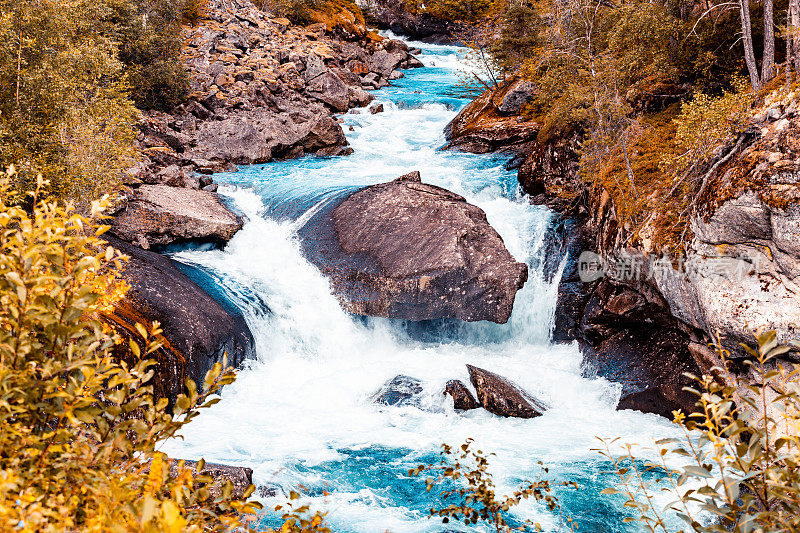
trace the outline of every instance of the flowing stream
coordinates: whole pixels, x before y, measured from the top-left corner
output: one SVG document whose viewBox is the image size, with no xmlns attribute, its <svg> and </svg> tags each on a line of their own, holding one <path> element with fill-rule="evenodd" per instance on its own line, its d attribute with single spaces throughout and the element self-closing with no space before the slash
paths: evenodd
<svg viewBox="0 0 800 533">
<path fill-rule="evenodd" d="M 512 512 L 513 521 L 533 520 L 549 531 L 567 531 L 564 516 L 574 516 L 582 531 L 629 531 L 621 501 L 598 493 L 616 481 L 607 461 L 591 449 L 598 446 L 597 435 L 647 445 L 676 431 L 664 418 L 631 411 L 615 411 L 620 386 L 584 373 L 577 344 L 553 345 L 550 340 L 560 271 L 546 276 L 544 237 L 552 216 L 546 208 L 532 205 L 518 191 L 515 173 L 503 169 L 504 157 L 441 151 L 444 127 L 469 100 L 459 95 L 458 71 L 468 68 L 460 48 L 412 43 L 422 48 L 423 68 L 412 70 L 375 95 L 386 111 L 373 115 L 365 111 L 343 115 L 343 126 L 355 153 L 349 157 L 304 159 L 253 166 L 217 176 L 222 192 L 249 221 L 223 250 L 175 252 L 175 260 L 201 268 L 245 317 L 256 339 L 257 357 L 240 372 L 237 382 L 222 391 L 222 400 L 187 427 L 184 440 L 170 441 L 163 449 L 172 456 L 252 467 L 256 484 L 272 487 L 278 494 L 261 498 L 267 510 L 284 501 L 289 490 L 299 490 L 313 509 L 328 511 L 327 521 L 336 532 L 490 531 L 428 518 L 428 509 L 443 504 L 436 490 L 426 493 L 424 478 L 408 477 L 409 468 L 438 460 L 441 443 L 457 445 L 472 437 L 478 448 L 495 454 L 489 462 L 499 488 L 510 490 L 524 480 L 541 476 L 540 461 L 551 468 L 545 478 L 576 481 L 580 488 L 556 488 L 563 511 L 551 513 L 542 505 L 526 501 Z M 417 169 L 423 181 L 448 188 L 484 209 L 514 257 L 529 264 L 531 278 L 518 294 L 511 320 L 505 325 L 440 321 L 420 323 L 352 316 L 341 309 L 325 277 L 303 257 L 298 236 L 316 211 L 349 190 L 388 180 Z M 442 391 L 446 380 L 459 379 L 469 384 L 466 362 L 507 376 L 553 408 L 537 419 L 504 419 L 480 409 L 458 414 Z M 424 389 L 419 406 L 382 406 L 370 398 L 384 383 L 399 374 L 422 379 Z M 265 512 L 260 523 L 271 527 L 280 523 L 277 512 Z"/>
</svg>

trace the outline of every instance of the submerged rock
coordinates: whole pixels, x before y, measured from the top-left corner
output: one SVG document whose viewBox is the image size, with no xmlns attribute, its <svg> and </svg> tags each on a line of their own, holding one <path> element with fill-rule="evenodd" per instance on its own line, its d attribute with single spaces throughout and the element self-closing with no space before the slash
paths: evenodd
<svg viewBox="0 0 800 533">
<path fill-rule="evenodd" d="M 450 395 L 453 399 L 455 409 L 460 410 L 470 410 L 479 408 L 481 406 L 464 383 L 459 380 L 449 380 L 442 394 Z"/>
<path fill-rule="evenodd" d="M 329 216 L 333 239 L 325 253 L 310 253 L 311 257 L 332 280 L 335 290 L 346 309 L 357 314 L 414 320 L 453 318 L 469 321 L 488 320 L 505 324 L 511 314 L 516 293 L 527 281 L 527 266 L 514 260 L 499 235 L 489 224 L 483 211 L 460 196 L 441 188 L 421 183 L 419 173 L 415 172 L 388 183 L 367 187 L 347 197 Z M 315 234 L 305 246 L 312 248 L 320 243 Z"/>
<path fill-rule="evenodd" d="M 486 370 L 470 365 L 466 365 L 470 375 L 471 382 L 476 389 L 478 401 L 487 411 L 500 416 L 509 417 L 530 418 L 541 416 L 546 409 L 544 405 L 534 399 L 501 376 Z"/>
<path fill-rule="evenodd" d="M 242 226 L 242 220 L 223 205 L 218 196 L 210 192 L 162 185 L 143 185 L 137 189 L 125 207 L 117 213 L 112 224 L 112 233 L 127 241 L 136 243 L 146 249 L 155 244 L 166 244 L 182 239 L 221 242 L 229 240 Z"/>
<path fill-rule="evenodd" d="M 402 406 L 406 405 L 419 406 L 419 400 L 418 396 L 422 393 L 422 389 L 421 381 L 415 378 L 403 375 L 398 375 L 389 381 L 373 396 L 373 400 L 377 403 L 385 405 L 393 405 Z"/>
<path fill-rule="evenodd" d="M 135 322 L 148 323 L 159 321 L 166 343 L 154 356 L 157 361 L 153 383 L 155 397 L 174 398 L 183 391 L 186 377 L 201 385 L 206 373 L 217 361 L 235 367 L 254 354 L 254 339 L 243 317 L 230 311 L 204 291 L 177 268 L 169 258 L 142 249 L 112 237 L 104 237 L 110 245 L 130 257 L 122 272 L 122 278 L 131 286 L 125 297 L 104 319 L 126 338 L 135 334 Z M 114 351 L 119 358 L 130 359 L 126 343 L 121 343 Z"/>
</svg>

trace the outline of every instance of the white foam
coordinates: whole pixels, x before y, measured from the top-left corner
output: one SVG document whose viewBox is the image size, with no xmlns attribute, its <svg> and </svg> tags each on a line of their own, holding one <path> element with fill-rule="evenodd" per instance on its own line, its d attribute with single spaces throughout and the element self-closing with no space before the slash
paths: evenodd
<svg viewBox="0 0 800 533">
<path fill-rule="evenodd" d="M 398 321 L 354 318 L 342 310 L 325 277 L 302 256 L 295 232 L 307 219 L 280 221 L 269 219 L 261 195 L 294 198 L 314 197 L 315 191 L 380 182 L 418 168 L 424 181 L 446 187 L 482 207 L 514 256 L 533 265 L 543 252 L 544 236 L 551 215 L 547 209 L 530 205 L 526 199 L 502 193 L 500 167 L 482 164 L 480 158 L 436 150 L 443 141 L 441 130 L 456 112 L 437 102 L 405 110 L 384 99 L 385 113 L 347 115 L 345 125 L 355 126 L 347 135 L 356 153 L 351 157 L 330 159 L 321 167 L 313 162 L 287 162 L 248 170 L 257 189 L 224 186 L 221 190 L 250 220 L 222 251 L 179 253 L 175 259 L 208 268 L 232 285 L 249 287 L 259 297 L 240 302 L 249 325 L 256 338 L 258 358 L 240 372 L 237 381 L 222 392 L 222 401 L 199 417 L 185 430 L 185 440 L 166 443 L 165 450 L 174 456 L 250 466 L 257 484 L 276 484 L 285 490 L 302 485 L 318 489 L 332 483 L 330 496 L 310 491 L 313 506 L 325 508 L 336 531 L 373 532 L 389 529 L 394 532 L 431 531 L 436 524 L 411 503 L 397 499 L 365 474 L 340 475 L 327 469 L 341 461 L 353 461 L 348 454 L 361 450 L 392 450 L 389 466 L 397 471 L 386 479 L 396 480 L 409 465 L 436 452 L 441 443 L 459 444 L 472 437 L 483 450 L 496 453 L 491 465 L 501 485 L 508 487 L 538 471 L 537 461 L 560 465 L 598 462 L 595 436 L 616 437 L 645 444 L 676 431 L 666 420 L 652 415 L 615 410 L 621 388 L 602 379 L 587 379 L 581 375 L 581 355 L 576 344 L 550 345 L 559 272 L 550 282 L 535 268 L 519 293 L 512 318 L 506 325 L 480 323 L 456 325 L 457 333 L 434 342 L 415 340 Z M 441 392 L 447 379 L 460 379 L 468 384 L 467 362 L 510 377 L 529 392 L 553 407 L 540 418 L 528 420 L 499 418 L 480 409 L 459 415 Z M 382 384 L 400 373 L 421 379 L 424 391 L 421 407 L 378 406 L 369 398 Z M 559 521 L 538 505 L 520 507 L 516 513 L 557 530 Z"/>
</svg>

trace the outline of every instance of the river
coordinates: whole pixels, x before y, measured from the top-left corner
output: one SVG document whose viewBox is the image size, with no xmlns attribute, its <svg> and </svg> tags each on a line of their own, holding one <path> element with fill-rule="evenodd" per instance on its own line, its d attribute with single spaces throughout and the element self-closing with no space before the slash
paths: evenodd
<svg viewBox="0 0 800 533">
<path fill-rule="evenodd" d="M 364 111 L 342 115 L 343 126 L 355 154 L 337 158 L 306 158 L 249 167 L 216 176 L 221 192 L 249 221 L 223 250 L 179 251 L 172 258 L 205 270 L 245 317 L 256 339 L 257 358 L 242 369 L 236 382 L 222 391 L 222 400 L 184 429 L 185 440 L 169 441 L 163 449 L 172 456 L 252 467 L 256 484 L 274 487 L 279 495 L 261 498 L 267 510 L 282 502 L 289 490 L 299 490 L 312 508 L 327 511 L 327 521 L 336 532 L 489 531 L 428 518 L 428 508 L 442 504 L 436 492 L 426 493 L 424 478 L 408 478 L 409 468 L 437 460 L 441 443 L 457 445 L 472 437 L 480 449 L 496 454 L 489 461 L 499 487 L 507 489 L 541 474 L 539 461 L 551 467 L 547 478 L 576 481 L 580 490 L 562 487 L 555 490 L 562 503 L 561 514 L 529 501 L 512 511 L 512 520 L 535 520 L 547 531 L 566 531 L 564 516 L 573 516 L 582 532 L 636 530 L 621 520 L 627 514 L 619 500 L 598 493 L 617 479 L 596 451 L 597 437 L 621 437 L 623 441 L 646 445 L 677 431 L 665 418 L 631 411 L 615 411 L 621 387 L 585 372 L 577 343 L 556 345 L 550 341 L 560 272 L 545 276 L 544 236 L 553 215 L 547 208 L 530 204 L 518 190 L 515 173 L 503 169 L 504 157 L 441 151 L 443 128 L 468 101 L 460 94 L 458 71 L 466 67 L 462 48 L 411 43 L 422 48 L 423 68 L 405 71 L 405 77 L 374 94 L 386 111 L 374 115 Z M 316 211 L 343 194 L 363 186 L 389 180 L 417 169 L 425 182 L 448 188 L 482 208 L 516 259 L 529 263 L 530 279 L 518 295 L 511 320 L 505 325 L 443 321 L 420 323 L 352 316 L 341 309 L 325 277 L 303 257 L 298 236 Z M 509 377 L 552 408 L 536 419 L 504 419 L 480 410 L 457 414 L 441 391 L 449 378 L 468 382 L 466 362 Z M 385 382 L 398 375 L 410 375 L 423 381 L 422 401 L 418 406 L 382 406 L 370 398 Z M 277 513 L 266 512 L 260 519 L 262 526 L 280 524 Z"/>
</svg>

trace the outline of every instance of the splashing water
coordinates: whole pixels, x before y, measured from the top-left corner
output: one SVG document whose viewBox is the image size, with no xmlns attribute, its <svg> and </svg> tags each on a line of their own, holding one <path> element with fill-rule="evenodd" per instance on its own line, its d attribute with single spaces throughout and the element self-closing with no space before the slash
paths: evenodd
<svg viewBox="0 0 800 533">
<path fill-rule="evenodd" d="M 428 518 L 428 509 L 441 503 L 435 493 L 426 493 L 424 480 L 406 476 L 409 468 L 436 460 L 441 443 L 458 445 L 471 436 L 482 450 L 495 452 L 490 464 L 499 486 L 508 489 L 539 474 L 539 460 L 551 467 L 549 477 L 577 481 L 581 490 L 559 489 L 565 513 L 577 519 L 581 531 L 627 531 L 620 502 L 597 493 L 614 481 L 607 462 L 590 449 L 597 445 L 596 435 L 645 444 L 676 432 L 666 419 L 631 411 L 615 411 L 621 389 L 602 379 L 583 377 L 579 350 L 576 344 L 552 345 L 550 339 L 560 272 L 549 280 L 543 271 L 544 236 L 552 213 L 520 196 L 514 172 L 505 171 L 502 157 L 440 151 L 443 128 L 465 103 L 456 86 L 463 55 L 460 48 L 412 43 L 422 48 L 423 68 L 404 72 L 406 76 L 374 94 L 386 111 L 373 115 L 364 111 L 343 115 L 343 126 L 356 153 L 348 157 L 304 159 L 253 166 L 218 176 L 224 196 L 249 220 L 223 251 L 182 251 L 174 259 L 203 269 L 241 310 L 256 338 L 258 359 L 247 364 L 234 384 L 222 391 L 222 401 L 186 427 L 184 441 L 168 441 L 164 450 L 172 456 L 253 467 L 255 484 L 277 487 L 279 496 L 262 499 L 267 509 L 282 501 L 285 494 L 300 487 L 312 508 L 328 511 L 327 521 L 338 532 L 485 531 L 478 526 L 444 525 Z M 512 319 L 505 325 L 443 321 L 416 324 L 397 320 L 354 317 L 341 309 L 326 279 L 303 257 L 297 234 L 315 212 L 347 191 L 393 178 L 417 169 L 425 182 L 448 188 L 482 208 L 517 260 L 528 262 L 531 278 L 517 296 Z M 442 392 L 447 379 L 469 382 L 465 362 L 505 375 L 553 408 L 537 419 L 504 419 L 479 410 L 458 414 Z M 399 373 L 421 379 L 424 389 L 420 406 L 384 406 L 373 403 L 369 396 Z M 565 529 L 562 517 L 528 501 L 513 512 L 516 520 L 533 519 L 551 532 Z M 264 513 L 262 526 L 279 524 L 276 513 Z"/>
</svg>

